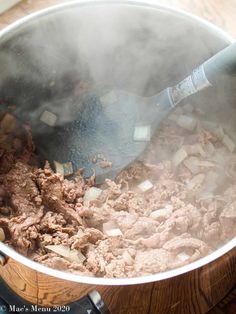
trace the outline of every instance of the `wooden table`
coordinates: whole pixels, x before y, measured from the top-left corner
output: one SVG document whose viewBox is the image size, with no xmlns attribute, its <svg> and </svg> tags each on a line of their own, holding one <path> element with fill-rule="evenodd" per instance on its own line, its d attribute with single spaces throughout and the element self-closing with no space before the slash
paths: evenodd
<svg viewBox="0 0 236 314">
<path fill-rule="evenodd" d="M 163 0 L 156 0 L 156 3 L 170 5 L 182 9 L 204 18 L 209 21 L 216 24 L 227 32 L 232 36 L 236 38 L 236 0 Z M 56 4 L 67 2 L 69 2 L 64 0 L 23 0 L 22 2 L 0 16 L 0 29 L 20 18 L 34 11 Z M 236 305 L 234 300 L 233 300 L 236 295 L 235 289 L 233 293 L 233 298 L 229 296 L 223 301 L 221 302 L 222 306 L 218 306 L 212 309 L 211 313 L 236 313 Z M 219 267 L 219 269 L 232 278 L 231 281 L 235 279 L 235 273 L 234 266 L 227 274 L 226 272 L 230 267 L 227 268 L 225 264 Z M 17 272 L 15 265 L 13 268 L 9 268 L 9 276 L 12 277 L 12 269 L 14 269 L 17 275 L 15 279 L 20 278 L 22 272 Z M 156 298 L 160 297 L 159 292 L 165 290 L 168 296 L 166 289 L 158 290 L 157 288 L 156 293 Z M 229 307 L 223 307 L 227 302 L 228 299 L 233 305 Z M 231 261 L 236 255 L 235 250 L 231 254 Z M 20 289 L 19 285 L 15 282 L 15 290 Z M 225 260 L 229 260 L 230 254 L 228 254 Z M 165 280 L 160 284 L 165 285 Z M 175 279 L 173 279 L 173 286 L 175 283 Z M 48 281 L 45 288 L 45 290 L 48 286 Z M 73 288 L 76 289 L 75 283 Z M 204 272 L 208 272 L 207 268 Z M 200 276 L 201 272 L 197 275 Z"/>
</svg>

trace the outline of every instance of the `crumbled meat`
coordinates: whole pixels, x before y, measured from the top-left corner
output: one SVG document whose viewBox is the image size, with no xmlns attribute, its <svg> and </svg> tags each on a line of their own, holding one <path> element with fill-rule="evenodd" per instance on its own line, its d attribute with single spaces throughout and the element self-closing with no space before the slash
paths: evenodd
<svg viewBox="0 0 236 314">
<path fill-rule="evenodd" d="M 150 274 L 164 271 L 168 269 L 169 260 L 171 259 L 171 252 L 170 254 L 167 250 L 161 249 L 151 249 L 153 250 L 140 251 L 136 253 L 135 259 L 134 268 L 137 273 L 137 274 L 142 273 Z"/>
<path fill-rule="evenodd" d="M 11 194 L 11 202 L 14 210 L 20 214 L 27 213 L 25 214 L 31 215 L 35 214 L 36 215 L 42 216 L 42 198 L 35 182 L 33 181 L 32 170 L 29 166 L 18 161 L 14 166 L 4 178 L 4 185 L 5 189 L 10 196 Z"/>
<path fill-rule="evenodd" d="M 37 184 L 38 184 L 42 197 L 42 202 L 44 206 L 50 209 L 60 213 L 70 222 L 75 221 L 81 225 L 83 225 L 83 221 L 79 215 L 63 198 L 63 188 L 62 177 L 59 175 L 54 173 L 51 169 L 48 163 L 46 163 L 45 168 L 37 170 L 35 175 Z"/>
<path fill-rule="evenodd" d="M 39 168 L 29 125 L 25 125 L 21 131 L 16 134 L 9 134 L 9 128 L 1 130 L 0 139 L 0 228 L 4 231 L 5 243 L 33 260 L 52 268 L 83 275 L 116 278 L 149 275 L 185 265 L 208 254 L 235 236 L 236 224 L 236 154 L 228 150 L 216 134 L 224 132 L 222 128 L 214 132 L 208 131 L 195 113 L 196 127 L 188 133 L 171 117 L 163 125 L 142 156 L 142 161 L 136 161 L 120 173 L 114 181 L 108 179 L 99 187 L 95 187 L 95 173 L 86 181 L 82 176 L 82 169 L 79 169 L 72 180 L 64 179 L 61 175 L 53 172 L 47 161 L 43 169 Z M 64 246 L 70 251 L 80 252 L 84 258 L 80 263 L 71 262 L 57 253 L 49 252 L 48 245 Z M 187 157 L 177 166 L 172 165 L 173 155 L 184 146 Z M 105 157 L 100 153 L 93 161 L 103 167 L 113 166 Z M 153 187 L 144 193 L 137 187 L 144 181 L 150 181 Z M 90 188 L 99 190 L 99 196 L 94 199 L 85 198 Z M 105 232 L 104 226 L 110 226 L 110 234 Z"/>
<path fill-rule="evenodd" d="M 234 236 L 235 232 L 236 220 L 236 201 L 234 201 L 234 202 L 226 206 L 220 215 L 219 218 L 223 230 L 223 234 L 222 236 L 230 239 L 230 238 Z"/>
<path fill-rule="evenodd" d="M 88 228 L 84 231 L 81 231 L 81 228 L 78 232 L 78 233 L 70 238 L 69 243 L 72 249 L 78 249 L 83 248 L 89 245 L 90 243 L 95 244 L 96 244 L 97 241 L 103 239 L 104 237 L 103 233 L 97 229 L 93 228 Z"/>
</svg>

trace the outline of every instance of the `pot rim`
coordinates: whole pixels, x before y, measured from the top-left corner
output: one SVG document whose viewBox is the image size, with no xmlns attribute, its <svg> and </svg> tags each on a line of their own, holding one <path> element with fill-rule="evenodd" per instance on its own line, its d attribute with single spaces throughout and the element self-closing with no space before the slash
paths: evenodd
<svg viewBox="0 0 236 314">
<path fill-rule="evenodd" d="M 214 261 L 236 247 L 236 236 L 234 238 L 212 253 L 196 261 L 184 266 L 171 270 L 151 275 L 128 278 L 108 278 L 83 276 L 53 269 L 33 261 L 17 252 L 5 244 L 0 241 L 0 251 L 9 257 L 17 261 L 30 268 L 47 275 L 56 277 L 61 279 L 80 283 L 96 285 L 112 285 L 116 286 L 121 285 L 128 285 L 149 283 L 166 279 L 180 275 L 196 269 Z M 75 6 L 102 5 L 130 5 L 162 10 L 168 11 L 172 13 L 176 13 L 197 22 L 202 25 L 220 35 L 229 43 L 233 43 L 235 39 L 217 26 L 205 20 L 190 13 L 164 5 L 157 4 L 152 0 L 114 0 L 110 1 L 106 0 L 77 0 L 72 2 L 59 4 L 36 12 L 20 19 L 6 27 L 0 31 L 0 40 L 4 39 L 9 33 L 35 19 L 61 10 L 65 8 L 71 8 Z"/>
</svg>

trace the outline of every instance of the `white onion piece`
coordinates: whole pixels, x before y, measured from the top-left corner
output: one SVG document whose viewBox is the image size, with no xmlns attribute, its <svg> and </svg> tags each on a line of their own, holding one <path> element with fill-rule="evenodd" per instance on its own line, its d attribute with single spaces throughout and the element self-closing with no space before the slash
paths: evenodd
<svg viewBox="0 0 236 314">
<path fill-rule="evenodd" d="M 195 176 L 188 182 L 187 187 L 187 188 L 191 190 L 191 189 L 195 189 L 200 187 L 202 184 L 205 178 L 205 175 L 200 173 L 201 174 L 198 174 Z"/>
<path fill-rule="evenodd" d="M 224 135 L 224 131 L 221 125 L 218 126 L 218 127 L 213 130 L 212 131 L 214 135 L 216 135 L 219 140 L 222 140 L 225 134 Z"/>
<path fill-rule="evenodd" d="M 71 162 L 66 162 L 68 163 L 63 163 L 64 172 L 64 176 L 69 176 L 73 174 L 73 166 Z"/>
<path fill-rule="evenodd" d="M 204 127 L 214 135 L 220 140 L 222 140 L 224 136 L 224 130 L 222 126 L 214 122 L 210 121 L 203 121 L 202 123 Z"/>
<path fill-rule="evenodd" d="M 220 217 L 220 221 L 222 219 L 227 219 L 232 221 L 232 222 L 236 221 L 236 202 L 234 202 L 224 208 L 222 212 L 219 217 Z"/>
<path fill-rule="evenodd" d="M 167 207 L 153 211 L 150 215 L 149 217 L 153 219 L 164 219 L 169 217 L 172 213 L 172 211 L 173 207 L 169 207 L 171 206 Z"/>
<path fill-rule="evenodd" d="M 83 263 L 86 258 L 85 257 L 79 250 L 72 250 L 68 247 L 63 245 L 47 245 L 46 248 L 47 249 L 58 254 L 59 255 L 63 256 L 66 259 L 71 262 L 82 263 Z"/>
<path fill-rule="evenodd" d="M 197 124 L 197 121 L 192 117 L 185 115 L 181 115 L 177 118 L 176 122 L 179 126 L 187 130 L 192 131 L 194 130 Z"/>
<path fill-rule="evenodd" d="M 117 101 L 117 97 L 114 91 L 112 91 L 106 94 L 101 97 L 100 98 L 100 102 L 104 105 L 106 105 L 104 106 L 112 104 Z"/>
<path fill-rule="evenodd" d="M 206 143 L 204 147 L 205 147 L 205 149 L 208 155 L 212 155 L 214 153 L 215 149 L 214 145 L 210 142 L 209 142 L 207 143 Z"/>
<path fill-rule="evenodd" d="M 183 114 L 184 112 L 183 107 L 181 106 L 177 106 L 175 110 L 174 109 L 174 114 L 177 116 Z"/>
<path fill-rule="evenodd" d="M 136 126 L 134 130 L 133 140 L 136 141 L 150 141 L 151 137 L 151 127 L 149 126 Z"/>
<path fill-rule="evenodd" d="M 9 133 L 13 133 L 16 129 L 17 125 L 17 121 L 15 117 L 12 115 L 8 113 L 7 112 L 1 120 L 0 123 L 0 128 L 4 131 L 2 132 Z"/>
<path fill-rule="evenodd" d="M 202 126 L 208 130 L 208 131 L 213 132 L 213 130 L 217 129 L 218 128 L 218 124 L 214 122 L 205 120 L 206 121 L 201 121 L 201 124 L 204 125 Z"/>
<path fill-rule="evenodd" d="M 198 173 L 200 169 L 199 168 L 199 162 L 198 158 L 194 156 L 190 156 L 190 157 L 184 160 L 183 163 L 193 174 L 197 174 Z"/>
<path fill-rule="evenodd" d="M 63 164 L 60 163 L 56 161 L 54 161 L 55 172 L 62 175 L 63 177 L 64 175 L 64 169 Z"/>
<path fill-rule="evenodd" d="M 85 201 L 90 201 L 95 200 L 99 197 L 102 192 L 102 190 L 98 188 L 94 187 L 89 188 L 85 193 L 84 198 Z"/>
<path fill-rule="evenodd" d="M 183 147 L 179 149 L 174 155 L 172 161 L 175 167 L 177 167 L 186 157 L 187 159 L 188 154 L 184 148 Z"/>
<path fill-rule="evenodd" d="M 219 184 L 219 174 L 212 170 L 208 172 L 205 178 L 205 181 L 203 187 L 202 185 L 202 189 L 200 197 L 207 195 L 209 195 L 216 190 Z"/>
<path fill-rule="evenodd" d="M 231 138 L 227 135 L 225 134 L 223 138 L 222 137 L 222 142 L 228 149 L 231 153 L 233 153 L 235 149 L 235 145 Z"/>
<path fill-rule="evenodd" d="M 173 113 L 168 116 L 168 120 L 170 120 L 176 122 L 178 119 L 178 115 L 174 113 Z"/>
<path fill-rule="evenodd" d="M 206 155 L 205 151 L 203 149 L 201 144 L 197 143 L 198 144 L 188 145 L 184 145 L 183 147 L 188 154 L 189 155 L 196 155 L 200 154 L 203 157 L 207 156 Z"/>
<path fill-rule="evenodd" d="M 103 223 L 103 232 L 105 235 L 113 237 L 117 236 L 121 236 L 124 234 L 121 231 L 114 222 L 110 221 L 109 222 Z"/>
<path fill-rule="evenodd" d="M 122 257 L 126 264 L 130 266 L 133 265 L 134 262 L 132 257 L 131 256 L 128 251 L 124 251 L 122 255 Z"/>
<path fill-rule="evenodd" d="M 69 176 L 73 174 L 73 166 L 71 162 L 64 163 L 60 163 L 56 161 L 54 161 L 54 164 L 56 173 L 60 174 L 64 176 Z"/>
<path fill-rule="evenodd" d="M 185 160 L 184 160 L 183 164 L 194 174 L 198 174 L 196 173 L 200 172 L 200 167 L 207 168 L 211 167 L 215 167 L 216 165 L 216 164 L 206 160 L 200 160 L 196 157 L 194 156 L 190 156 L 190 157 Z"/>
<path fill-rule="evenodd" d="M 198 163 L 200 167 L 215 167 L 215 163 L 205 160 L 199 160 L 199 161 Z"/>
<path fill-rule="evenodd" d="M 184 252 L 182 252 L 177 255 L 177 259 L 182 262 L 183 262 L 189 259 L 190 256 Z"/>
<path fill-rule="evenodd" d="M 144 181 L 138 185 L 138 188 L 143 192 L 145 192 L 153 188 L 153 185 L 151 181 L 147 180 Z"/>
<path fill-rule="evenodd" d="M 185 113 L 192 113 L 194 110 L 194 106 L 191 104 L 187 104 L 183 106 L 183 109 Z"/>
<path fill-rule="evenodd" d="M 4 241 L 5 239 L 5 233 L 3 229 L 1 227 L 0 230 L 0 241 Z"/>
<path fill-rule="evenodd" d="M 40 120 L 46 124 L 52 127 L 55 126 L 57 120 L 57 116 L 53 113 L 46 110 L 45 110 L 40 117 Z"/>
</svg>

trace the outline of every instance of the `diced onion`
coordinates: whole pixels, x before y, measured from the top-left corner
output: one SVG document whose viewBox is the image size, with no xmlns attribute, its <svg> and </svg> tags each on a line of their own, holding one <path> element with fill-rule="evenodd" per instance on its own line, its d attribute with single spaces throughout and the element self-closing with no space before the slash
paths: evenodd
<svg viewBox="0 0 236 314">
<path fill-rule="evenodd" d="M 203 121 L 202 123 L 204 127 L 214 135 L 220 140 L 222 140 L 224 136 L 224 131 L 221 125 L 218 124 L 214 122 L 210 121 Z"/>
<path fill-rule="evenodd" d="M 205 181 L 203 187 L 202 185 L 202 189 L 200 197 L 202 197 L 206 195 L 210 195 L 217 189 L 219 182 L 219 174 L 211 170 L 211 171 L 208 172 L 205 178 Z"/>
<path fill-rule="evenodd" d="M 213 134 L 214 134 L 219 138 L 217 139 L 222 140 L 225 134 L 224 135 L 224 131 L 221 125 L 219 125 L 214 131 L 213 129 Z"/>
<path fill-rule="evenodd" d="M 171 215 L 172 213 L 172 207 L 164 207 L 166 208 L 159 209 L 152 212 L 149 217 L 155 219 L 164 219 Z"/>
<path fill-rule="evenodd" d="M 145 192 L 151 189 L 152 187 L 153 189 L 153 185 L 151 181 L 147 180 L 144 181 L 138 185 L 138 188 L 143 192 Z"/>
<path fill-rule="evenodd" d="M 0 123 L 0 126 L 3 131 L 3 132 L 8 133 L 12 133 L 16 130 L 17 124 L 17 122 L 14 116 L 8 113 L 6 113 L 2 119 Z"/>
<path fill-rule="evenodd" d="M 59 255 L 63 256 L 66 259 L 71 262 L 82 263 L 83 263 L 86 258 L 85 257 L 79 250 L 72 250 L 68 247 L 63 245 L 47 245 L 46 248 L 47 249 L 58 254 Z"/>
<path fill-rule="evenodd" d="M 118 228 L 114 222 L 110 221 L 110 222 L 103 223 L 103 232 L 105 235 L 113 237 L 118 236 L 122 236 L 123 234 L 119 228 Z"/>
<path fill-rule="evenodd" d="M 177 167 L 186 157 L 187 159 L 188 154 L 184 148 L 183 147 L 179 149 L 174 155 L 172 161 L 175 167 Z"/>
<path fill-rule="evenodd" d="M 210 142 L 209 142 L 205 144 L 205 149 L 207 153 L 207 154 L 212 155 L 214 153 L 215 149 L 214 145 Z"/>
<path fill-rule="evenodd" d="M 194 106 L 191 104 L 187 104 L 183 106 L 183 109 L 185 113 L 192 113 L 194 110 Z"/>
<path fill-rule="evenodd" d="M 175 110 L 174 109 L 174 114 L 176 114 L 176 116 L 183 114 L 184 110 L 183 112 L 183 107 L 181 106 L 177 106 Z"/>
<path fill-rule="evenodd" d="M 149 126 L 136 126 L 134 130 L 134 134 L 133 137 L 134 141 L 150 141 L 151 137 L 151 127 Z"/>
<path fill-rule="evenodd" d="M 198 174 L 195 176 L 189 181 L 187 186 L 190 190 L 195 188 L 199 188 L 202 184 L 205 178 L 205 175 L 200 173 L 201 174 Z"/>
<path fill-rule="evenodd" d="M 102 190 L 98 188 L 94 187 L 90 187 L 85 193 L 84 198 L 85 201 L 90 201 L 94 200 L 98 198 L 102 192 Z"/>
<path fill-rule="evenodd" d="M 231 153 L 233 153 L 235 149 L 235 145 L 231 138 L 227 135 L 225 134 L 223 138 L 222 137 L 222 142 L 228 149 Z"/>
<path fill-rule="evenodd" d="M 192 117 L 185 115 L 181 115 L 177 118 L 176 122 L 179 126 L 187 130 L 192 131 L 194 130 L 197 124 L 196 120 Z"/>
<path fill-rule="evenodd" d="M 194 174 L 198 174 L 196 173 L 200 172 L 200 167 L 214 167 L 215 165 L 216 164 L 206 160 L 200 160 L 196 157 L 194 156 L 190 156 L 190 157 L 183 161 L 184 165 Z"/>
<path fill-rule="evenodd" d="M 126 251 L 124 251 L 122 255 L 122 257 L 127 265 L 131 266 L 132 264 L 133 266 L 133 259 L 130 254 Z"/>
<path fill-rule="evenodd" d="M 4 241 L 5 239 L 5 233 L 3 229 L 1 227 L 0 230 L 0 241 Z"/>
<path fill-rule="evenodd" d="M 56 161 L 54 161 L 54 164 L 56 173 L 60 174 L 64 176 L 64 169 L 63 164 L 60 163 Z"/>
<path fill-rule="evenodd" d="M 205 128 L 209 131 L 213 132 L 213 130 L 217 129 L 218 125 L 217 123 L 210 121 L 206 120 L 202 120 L 204 121 L 201 121 L 201 123 L 203 126 Z"/>
<path fill-rule="evenodd" d="M 168 116 L 168 120 L 170 120 L 176 122 L 178 119 L 178 115 L 177 115 L 174 113 L 173 113 Z"/>
<path fill-rule="evenodd" d="M 229 205 L 225 207 L 220 215 L 220 219 L 227 219 L 232 221 L 233 223 L 235 219 L 236 221 L 236 215 L 235 204 L 236 206 L 235 202 L 234 202 Z"/>
<path fill-rule="evenodd" d="M 40 117 L 40 120 L 46 124 L 52 127 L 55 126 L 57 120 L 57 116 L 53 113 L 46 110 L 45 110 Z"/>
<path fill-rule="evenodd" d="M 64 163 L 60 163 L 56 161 L 54 161 L 54 164 L 56 173 L 60 174 L 64 176 L 69 176 L 73 174 L 73 166 L 71 162 Z"/>
<path fill-rule="evenodd" d="M 188 260 L 190 256 L 184 252 L 182 252 L 178 254 L 177 257 L 178 260 L 183 262 L 187 260 L 187 258 Z"/>
<path fill-rule="evenodd" d="M 205 151 L 203 149 L 201 144 L 197 143 L 198 144 L 188 145 L 184 145 L 183 147 L 188 154 L 189 155 L 196 155 L 200 154 L 203 157 L 207 156 L 206 155 Z"/>
<path fill-rule="evenodd" d="M 214 163 L 206 160 L 199 160 L 198 164 L 200 165 L 198 166 L 205 167 L 213 167 L 216 165 Z"/>
<path fill-rule="evenodd" d="M 112 91 L 106 94 L 101 97 L 100 98 L 101 103 L 104 105 L 108 105 L 112 104 L 117 101 L 117 97 L 114 91 Z"/>
<path fill-rule="evenodd" d="M 199 162 L 198 158 L 194 156 L 190 156 L 190 157 L 184 160 L 183 163 L 193 174 L 197 174 L 199 171 Z"/>
<path fill-rule="evenodd" d="M 73 174 L 73 166 L 71 162 L 66 162 L 68 163 L 63 163 L 64 172 L 64 176 L 69 176 Z"/>
</svg>

